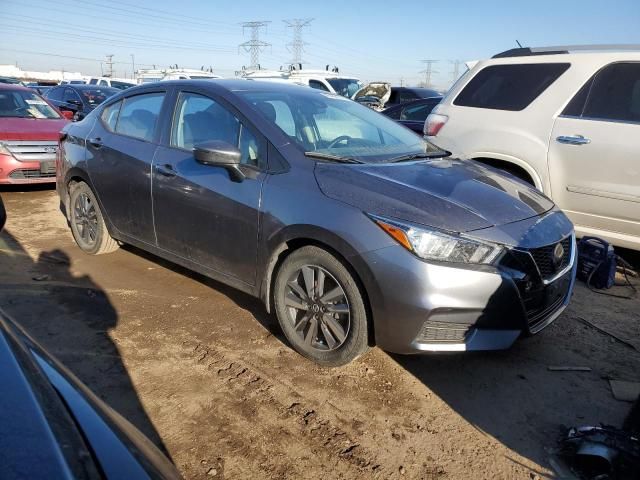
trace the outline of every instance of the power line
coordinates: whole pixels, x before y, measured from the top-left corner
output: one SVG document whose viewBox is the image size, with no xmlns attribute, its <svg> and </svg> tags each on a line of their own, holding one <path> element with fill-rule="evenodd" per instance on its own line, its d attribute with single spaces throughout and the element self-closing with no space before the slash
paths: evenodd
<svg viewBox="0 0 640 480">
<path fill-rule="evenodd" d="M 420 71 L 419 73 L 424 73 L 425 75 L 425 86 L 426 88 L 430 88 L 432 84 L 431 81 L 432 74 L 437 73 L 439 73 L 437 71 L 433 70 L 432 66 L 433 64 L 438 62 L 438 60 L 428 59 L 426 60 L 422 60 L 421 62 L 426 65 L 426 66 L 425 70 Z"/>
<path fill-rule="evenodd" d="M 125 48 L 138 47 L 152 49 L 156 49 L 167 50 L 167 49 L 192 51 L 196 50 L 205 52 L 228 53 L 235 51 L 233 48 L 205 47 L 188 46 L 175 44 L 165 44 L 158 42 L 146 41 L 148 42 L 126 39 L 122 39 L 111 37 L 101 37 L 94 35 L 84 35 L 52 30 L 43 33 L 40 29 L 31 29 L 28 27 L 18 27 L 11 25 L 0 25 L 3 30 L 10 29 L 14 29 L 20 34 L 47 38 L 53 40 L 65 37 L 74 40 L 81 39 L 83 43 L 91 43 L 99 45 L 107 45 L 113 47 L 121 47 Z"/>
<path fill-rule="evenodd" d="M 287 46 L 292 53 L 292 64 L 301 64 L 307 62 L 303 62 L 302 55 L 305 43 L 302 37 L 302 29 L 310 24 L 315 19 L 311 18 L 307 18 L 305 19 L 300 19 L 284 20 L 284 23 L 293 30 L 293 38 L 292 42 L 288 43 Z"/>
<path fill-rule="evenodd" d="M 101 35 L 107 35 L 112 39 L 122 38 L 128 41 L 144 41 L 152 42 L 151 44 L 155 46 L 168 45 L 176 45 L 189 47 L 211 49 L 210 43 L 179 40 L 176 44 L 164 35 L 160 37 L 154 36 L 127 33 L 106 29 L 102 29 L 94 27 L 86 28 L 74 26 L 73 32 L 87 33 L 91 33 L 93 39 L 96 34 Z M 15 18 L 2 18 L 5 20 L 16 22 L 20 21 L 19 25 L 10 25 L 16 28 L 25 29 L 25 19 L 29 25 L 41 25 L 49 28 L 50 32 L 59 33 L 54 30 L 51 30 L 51 22 L 42 22 L 36 17 L 3 13 L 3 16 Z M 235 47 L 231 46 L 221 46 L 227 48 L 229 52 L 235 51 Z M 64 30 L 60 33 L 68 33 L 68 30 Z M 36 30 L 41 31 L 41 29 Z"/>
<path fill-rule="evenodd" d="M 239 45 L 239 47 L 250 53 L 250 57 L 251 63 L 250 68 L 259 68 L 260 65 L 259 60 L 259 54 L 264 48 L 272 44 L 259 40 L 260 29 L 263 28 L 266 30 L 266 26 L 272 22 L 266 21 L 252 21 L 248 22 L 244 22 L 241 24 L 243 28 L 243 35 L 246 28 L 251 28 L 251 40 L 245 42 Z"/>
</svg>

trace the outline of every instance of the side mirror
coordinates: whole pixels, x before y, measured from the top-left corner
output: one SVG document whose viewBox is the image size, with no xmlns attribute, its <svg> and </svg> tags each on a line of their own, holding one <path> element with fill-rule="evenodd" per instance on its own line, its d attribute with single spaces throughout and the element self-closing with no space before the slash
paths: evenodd
<svg viewBox="0 0 640 480">
<path fill-rule="evenodd" d="M 241 152 L 237 147 L 226 142 L 215 140 L 196 145 L 193 150 L 196 161 L 204 165 L 221 167 L 226 169 L 233 181 L 242 182 L 247 176 L 240 170 Z"/>
<path fill-rule="evenodd" d="M 69 110 L 61 110 L 61 112 L 60 112 L 65 119 L 72 120 L 74 119 L 74 112 L 73 112 Z"/>
</svg>

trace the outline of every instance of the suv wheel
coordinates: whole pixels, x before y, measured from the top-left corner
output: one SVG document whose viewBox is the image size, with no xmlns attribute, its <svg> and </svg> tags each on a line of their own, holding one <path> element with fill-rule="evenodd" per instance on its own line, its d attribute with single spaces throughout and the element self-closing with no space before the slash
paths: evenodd
<svg viewBox="0 0 640 480">
<path fill-rule="evenodd" d="M 368 349 L 367 316 L 362 294 L 355 280 L 344 264 L 328 252 L 318 247 L 308 246 L 295 251 L 284 260 L 275 279 L 274 296 L 275 308 L 279 323 L 287 339 L 300 354 L 322 365 L 329 366 L 340 366 L 352 361 Z"/>
<path fill-rule="evenodd" d="M 119 248 L 118 243 L 109 235 L 101 212 L 94 194 L 88 185 L 84 182 L 80 182 L 70 187 L 71 188 L 69 205 L 71 230 L 74 238 L 77 244 L 84 252 L 95 255 L 112 252 Z"/>
</svg>

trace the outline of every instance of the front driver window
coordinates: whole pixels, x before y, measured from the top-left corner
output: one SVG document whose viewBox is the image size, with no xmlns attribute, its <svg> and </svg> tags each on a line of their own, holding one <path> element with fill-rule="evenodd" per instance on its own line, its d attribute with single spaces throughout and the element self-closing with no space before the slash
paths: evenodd
<svg viewBox="0 0 640 480">
<path fill-rule="evenodd" d="M 260 143 L 255 135 L 230 112 L 224 107 L 209 97 L 192 93 L 181 93 L 176 107 L 171 136 L 171 146 L 187 150 L 191 150 L 199 144 L 215 140 L 222 141 L 235 146 L 241 150 L 241 163 L 249 165 L 259 166 L 259 157 Z"/>
</svg>

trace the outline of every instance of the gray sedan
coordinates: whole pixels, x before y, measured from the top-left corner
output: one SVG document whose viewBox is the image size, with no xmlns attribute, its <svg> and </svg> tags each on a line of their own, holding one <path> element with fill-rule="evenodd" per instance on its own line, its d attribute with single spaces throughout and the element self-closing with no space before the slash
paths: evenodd
<svg viewBox="0 0 640 480">
<path fill-rule="evenodd" d="M 547 197 L 519 180 L 482 165 L 453 158 L 386 117 L 345 98 L 293 85 L 235 80 L 164 82 L 131 88 L 105 101 L 82 121 L 64 127 L 56 185 L 77 245 L 89 254 L 108 253 L 126 242 L 263 299 L 266 309 L 275 313 L 289 343 L 301 354 L 321 364 L 334 366 L 350 362 L 373 345 L 398 353 L 499 349 L 508 348 L 520 335 L 536 333 L 557 318 L 569 302 L 575 275 L 575 243 L 572 224 Z"/>
</svg>

